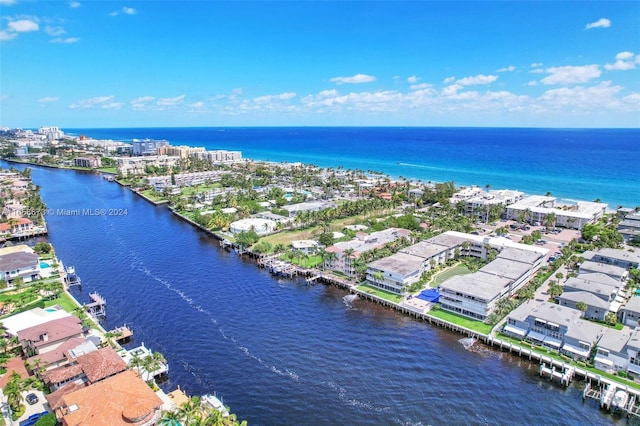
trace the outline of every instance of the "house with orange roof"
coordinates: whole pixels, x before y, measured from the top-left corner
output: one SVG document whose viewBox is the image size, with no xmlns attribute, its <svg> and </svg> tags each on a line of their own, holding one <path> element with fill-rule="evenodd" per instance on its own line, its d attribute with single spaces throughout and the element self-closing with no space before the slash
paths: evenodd
<svg viewBox="0 0 640 426">
<path fill-rule="evenodd" d="M 47 400 L 54 411 L 59 422 L 64 426 L 88 425 L 97 426 L 110 426 L 153 425 L 161 418 L 162 401 L 140 377 L 132 369 L 124 372 L 66 394 L 59 398 L 51 398 L 52 394 L 46 396 Z"/>
<path fill-rule="evenodd" d="M 92 384 L 127 370 L 127 365 L 120 355 L 112 347 L 106 347 L 79 356 L 73 359 L 66 365 L 47 371 L 42 374 L 42 380 L 53 392 L 71 382 L 80 382 L 88 384 Z"/>
</svg>

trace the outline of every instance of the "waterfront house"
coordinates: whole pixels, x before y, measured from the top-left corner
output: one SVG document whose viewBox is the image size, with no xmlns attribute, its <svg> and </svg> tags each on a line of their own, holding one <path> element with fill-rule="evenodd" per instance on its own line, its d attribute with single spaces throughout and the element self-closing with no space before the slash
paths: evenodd
<svg viewBox="0 0 640 426">
<path fill-rule="evenodd" d="M 292 250 L 306 254 L 310 254 L 315 252 L 318 248 L 318 242 L 314 240 L 295 240 L 291 242 Z"/>
<path fill-rule="evenodd" d="M 635 296 L 631 297 L 627 303 L 620 310 L 619 318 L 622 323 L 630 327 L 638 327 L 640 324 L 640 296 Z"/>
<path fill-rule="evenodd" d="M 58 420 L 63 426 L 73 426 L 83 424 L 98 426 L 153 425 L 157 423 L 161 416 L 162 401 L 145 382 L 138 377 L 134 371 L 129 370 L 100 381 L 89 386 L 83 387 L 63 395 L 57 394 L 50 394 L 46 396 L 51 408 L 55 413 Z"/>
<path fill-rule="evenodd" d="M 81 320 L 77 317 L 73 315 L 50 321 L 18 331 L 17 336 L 25 353 L 29 355 L 36 354 L 42 354 L 56 349 L 69 339 L 75 337 L 83 337 L 83 331 L 81 325 Z"/>
<path fill-rule="evenodd" d="M 335 208 L 336 204 L 330 201 L 311 201 L 302 203 L 287 205 L 281 207 L 289 213 L 289 217 L 293 217 L 302 212 L 312 212 Z"/>
<path fill-rule="evenodd" d="M 42 379 L 52 392 L 73 381 L 78 381 L 88 385 L 105 379 L 126 370 L 127 365 L 120 355 L 112 348 L 107 346 L 107 347 L 85 353 L 71 353 L 77 356 L 72 356 L 68 364 L 47 371 L 42 374 Z"/>
<path fill-rule="evenodd" d="M 87 353 L 94 350 L 97 350 L 96 342 L 91 337 L 87 338 L 81 337 L 72 337 L 63 342 L 62 344 L 54 349 L 44 353 L 37 354 L 27 358 L 28 365 L 37 365 L 45 370 L 50 370 L 67 364 L 71 358 L 73 358 L 81 353 Z"/>
<path fill-rule="evenodd" d="M 50 308 L 46 310 L 38 307 L 33 309 L 15 314 L 2 320 L 2 326 L 8 336 L 15 337 L 19 331 L 45 323 L 54 320 L 70 316 L 72 315 L 61 309 L 54 309 Z"/>
<path fill-rule="evenodd" d="M 626 370 L 629 364 L 629 358 L 626 348 L 632 334 L 632 330 L 628 328 L 624 328 L 623 330 L 607 329 L 598 343 L 596 355 L 593 360 L 595 367 L 601 370 L 615 372 L 619 370 Z"/>
<path fill-rule="evenodd" d="M 547 302 L 528 301 L 517 308 L 508 315 L 506 326 L 502 328 L 504 332 L 529 341 L 535 344 L 542 345 L 558 351 L 562 348 L 564 338 L 570 327 L 579 327 L 585 330 L 588 329 L 580 323 L 582 314 L 579 310 Z M 591 344 L 597 340 L 598 335 L 593 335 L 591 339 L 584 340 Z M 570 344 L 581 339 L 576 332 Z"/>
<path fill-rule="evenodd" d="M 74 165 L 78 167 L 91 168 L 97 168 L 101 167 L 101 158 L 99 157 L 77 157 L 75 158 L 74 159 Z"/>
<path fill-rule="evenodd" d="M 21 277 L 24 282 L 30 282 L 39 279 L 40 275 L 40 264 L 38 255 L 34 253 L 32 249 L 24 245 L 19 245 L 0 249 L 0 279 L 11 285 L 17 277 Z"/>
</svg>

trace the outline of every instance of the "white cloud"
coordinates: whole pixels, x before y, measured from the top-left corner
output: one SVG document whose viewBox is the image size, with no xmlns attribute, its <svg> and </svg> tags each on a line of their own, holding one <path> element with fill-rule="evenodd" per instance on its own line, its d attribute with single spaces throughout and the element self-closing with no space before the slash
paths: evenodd
<svg viewBox="0 0 640 426">
<path fill-rule="evenodd" d="M 496 71 L 499 72 L 511 72 L 515 70 L 516 69 L 515 66 L 511 65 L 510 66 L 501 68 Z"/>
<path fill-rule="evenodd" d="M 463 88 L 463 86 L 459 84 L 454 84 L 444 88 L 441 93 L 443 97 L 448 97 L 455 96 L 459 90 Z"/>
<path fill-rule="evenodd" d="M 611 22 L 609 19 L 605 18 L 600 18 L 599 20 L 591 23 L 588 23 L 585 28 L 587 30 L 595 28 L 607 28 L 611 26 Z"/>
<path fill-rule="evenodd" d="M 541 62 L 535 62 L 531 64 L 532 69 L 533 68 L 542 67 L 543 65 L 543 63 Z"/>
<path fill-rule="evenodd" d="M 542 68 L 535 68 L 530 71 L 530 73 L 539 74 L 540 74 L 544 73 L 544 69 Z"/>
<path fill-rule="evenodd" d="M 73 44 L 81 40 L 77 37 L 72 37 L 62 38 L 58 37 L 50 40 L 50 43 Z"/>
<path fill-rule="evenodd" d="M 19 32 L 27 32 L 38 31 L 39 27 L 38 23 L 32 19 L 19 19 L 21 20 L 10 21 L 7 26 L 10 31 L 21 33 Z"/>
<path fill-rule="evenodd" d="M 640 63 L 640 55 L 635 56 L 635 61 L 634 58 L 634 53 L 629 51 L 625 51 L 617 54 L 615 58 L 616 62 L 613 64 L 605 64 L 604 68 L 608 70 L 628 70 L 635 69 L 636 63 Z"/>
<path fill-rule="evenodd" d="M 81 7 L 81 3 L 76 1 L 70 1 L 69 4 L 70 7 L 73 8 L 77 8 Z"/>
<path fill-rule="evenodd" d="M 419 79 L 418 77 L 414 75 L 409 77 L 408 76 L 407 81 L 408 83 L 415 84 L 419 81 L 420 77 Z"/>
<path fill-rule="evenodd" d="M 195 109 L 202 109 L 204 106 L 204 102 L 200 101 L 193 103 L 189 105 L 190 108 Z"/>
<path fill-rule="evenodd" d="M 552 110 L 556 110 L 567 106 L 578 107 L 582 110 L 616 109 L 622 106 L 620 100 L 614 96 L 623 89 L 621 86 L 612 86 L 610 81 L 605 81 L 590 87 L 578 86 L 571 88 L 564 87 L 546 91 L 538 100 Z"/>
<path fill-rule="evenodd" d="M 462 85 L 471 85 L 488 84 L 493 82 L 497 80 L 499 76 L 491 75 L 486 75 L 478 74 L 480 75 L 462 78 L 457 80 L 456 83 Z"/>
<path fill-rule="evenodd" d="M 186 97 L 186 95 L 180 95 L 175 97 L 169 98 L 161 98 L 156 102 L 157 106 L 162 107 L 174 107 L 182 103 Z"/>
<path fill-rule="evenodd" d="M 427 89 L 432 87 L 432 84 L 426 83 L 421 83 L 419 84 L 412 84 L 410 87 L 411 90 L 422 90 Z"/>
<path fill-rule="evenodd" d="M 39 99 L 38 98 L 38 102 L 42 104 L 56 102 L 59 100 L 59 97 L 44 97 Z"/>
<path fill-rule="evenodd" d="M 448 84 L 453 82 L 457 79 L 456 78 L 455 76 L 452 76 L 445 78 L 443 81 L 444 84 Z"/>
<path fill-rule="evenodd" d="M 83 99 L 75 103 L 69 105 L 69 108 L 74 109 L 88 109 L 92 108 L 111 109 L 116 109 L 120 108 L 124 104 L 121 102 L 114 102 L 115 96 L 104 96 L 100 97 L 96 97 Z"/>
<path fill-rule="evenodd" d="M 350 77 L 335 77 L 328 80 L 337 84 L 352 84 L 367 83 L 376 81 L 376 77 L 364 74 L 357 74 Z"/>
<path fill-rule="evenodd" d="M 599 77 L 601 73 L 599 66 L 594 64 L 595 65 L 551 67 L 545 70 L 549 75 L 541 80 L 541 83 L 548 85 L 557 84 L 582 84 Z"/>
<path fill-rule="evenodd" d="M 135 110 L 143 110 L 148 108 L 149 107 L 149 103 L 155 100 L 155 97 L 151 96 L 143 96 L 131 100 L 130 103 L 131 108 Z"/>
<path fill-rule="evenodd" d="M 0 0 L 0 5 L 6 6 L 15 4 L 16 2 L 16 0 Z"/>
<path fill-rule="evenodd" d="M 13 39 L 17 37 L 17 33 L 4 30 L 0 30 L 0 41 L 5 41 Z"/>
<path fill-rule="evenodd" d="M 526 84 L 529 86 L 537 86 L 538 84 L 538 82 L 534 80 L 530 81 Z"/>
<path fill-rule="evenodd" d="M 284 101 L 289 100 L 295 97 L 297 93 L 291 92 L 287 92 L 282 94 L 274 95 L 269 95 L 253 98 L 253 102 L 258 103 L 270 103 L 276 101 Z"/>
<path fill-rule="evenodd" d="M 110 12 L 109 15 L 110 16 L 112 16 L 113 17 L 118 15 L 119 13 L 116 11 L 112 11 L 114 12 Z"/>
<path fill-rule="evenodd" d="M 137 14 L 137 10 L 133 8 L 127 7 L 123 7 L 122 10 L 122 12 L 129 15 L 133 15 Z"/>
<path fill-rule="evenodd" d="M 63 27 L 59 26 L 58 27 L 46 26 L 44 29 L 45 32 L 51 36 L 56 37 L 56 36 L 60 36 L 66 34 L 66 30 Z"/>
</svg>

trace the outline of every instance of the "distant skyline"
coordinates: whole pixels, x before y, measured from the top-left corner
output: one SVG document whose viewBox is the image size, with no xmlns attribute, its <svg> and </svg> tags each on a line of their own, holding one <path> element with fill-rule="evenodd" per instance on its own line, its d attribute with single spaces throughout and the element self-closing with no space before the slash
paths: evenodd
<svg viewBox="0 0 640 426">
<path fill-rule="evenodd" d="M 0 127 L 30 128 L 49 125 L 74 128 L 181 126 L 433 126 L 560 127 L 640 127 L 640 2 L 520 2 L 340 1 L 234 2 L 204 1 L 42 1 L 0 0 Z"/>
</svg>

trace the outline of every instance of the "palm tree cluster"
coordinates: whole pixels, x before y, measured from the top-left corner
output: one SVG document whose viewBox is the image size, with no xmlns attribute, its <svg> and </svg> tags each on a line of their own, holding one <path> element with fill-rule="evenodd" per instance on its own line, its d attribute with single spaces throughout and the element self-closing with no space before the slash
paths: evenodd
<svg viewBox="0 0 640 426">
<path fill-rule="evenodd" d="M 200 398 L 193 396 L 176 411 L 165 411 L 162 417 L 158 423 L 161 426 L 175 426 L 179 425 L 186 426 L 246 426 L 246 421 L 239 422 L 235 414 L 230 414 L 226 417 L 218 410 L 212 407 L 205 405 Z"/>
</svg>

